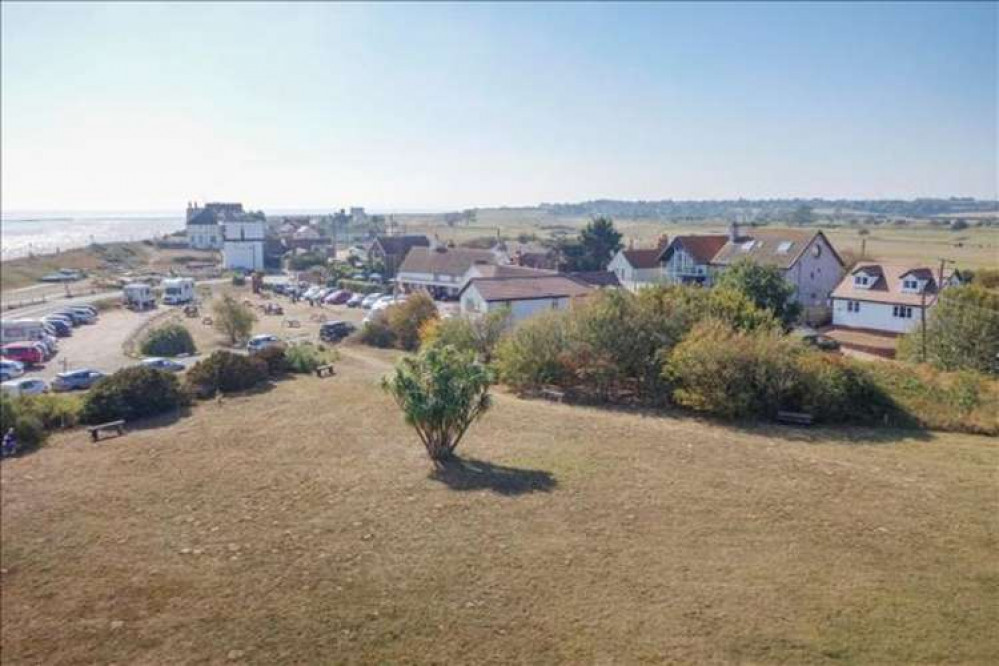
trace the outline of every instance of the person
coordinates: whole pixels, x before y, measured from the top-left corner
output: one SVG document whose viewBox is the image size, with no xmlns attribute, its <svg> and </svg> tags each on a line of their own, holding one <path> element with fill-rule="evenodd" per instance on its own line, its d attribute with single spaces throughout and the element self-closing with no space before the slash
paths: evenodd
<svg viewBox="0 0 999 666">
<path fill-rule="evenodd" d="M 2 442 L 2 447 L 0 447 L 0 451 L 3 456 L 12 456 L 16 454 L 17 450 L 17 440 L 15 431 L 13 427 L 10 427 L 7 432 L 3 437 Z"/>
</svg>

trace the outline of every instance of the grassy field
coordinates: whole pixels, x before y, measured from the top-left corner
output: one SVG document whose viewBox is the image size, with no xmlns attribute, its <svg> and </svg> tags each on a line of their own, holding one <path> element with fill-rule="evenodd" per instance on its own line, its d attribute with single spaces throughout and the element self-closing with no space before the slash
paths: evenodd
<svg viewBox="0 0 999 666">
<path fill-rule="evenodd" d="M 906 226 L 867 226 L 868 235 L 859 234 L 861 227 L 816 225 L 826 232 L 837 249 L 857 257 L 861 255 L 862 240 L 866 237 L 866 257 L 887 261 L 920 261 L 936 265 L 940 258 L 952 259 L 959 268 L 994 268 L 999 262 L 999 228 L 971 228 L 960 231 L 952 231 L 922 223 L 913 223 Z M 495 236 L 498 230 L 503 235 L 513 237 L 519 234 L 535 234 L 542 238 L 558 231 L 574 234 L 586 224 L 588 218 L 555 217 L 531 208 L 525 209 L 494 209 L 478 211 L 475 226 L 469 227 L 459 224 L 450 228 L 434 216 L 397 216 L 397 220 L 411 233 L 437 234 L 440 238 L 460 241 L 483 236 Z M 652 246 L 661 234 L 723 233 L 727 232 L 727 222 L 664 222 L 644 220 L 614 219 L 615 225 L 624 235 L 626 242 L 633 239 L 637 245 Z"/>
<path fill-rule="evenodd" d="M 999 658 L 999 568 L 996 561 L 997 444 L 995 439 L 913 432 L 729 427 L 686 417 L 655 416 L 525 401 L 500 393 L 494 411 L 472 429 L 463 447 L 464 467 L 434 475 L 414 436 L 377 383 L 396 353 L 346 346 L 337 377 L 285 380 L 269 391 L 196 406 L 186 418 L 159 420 L 95 447 L 81 431 L 57 435 L 42 451 L 2 463 L 2 651 L 4 664 L 141 663 L 761 663 L 810 664 L 995 663 Z"/>
</svg>

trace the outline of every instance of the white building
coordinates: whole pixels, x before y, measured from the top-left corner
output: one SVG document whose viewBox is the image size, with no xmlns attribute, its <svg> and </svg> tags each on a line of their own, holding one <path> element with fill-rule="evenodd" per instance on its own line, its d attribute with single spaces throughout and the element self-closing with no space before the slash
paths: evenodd
<svg viewBox="0 0 999 666">
<path fill-rule="evenodd" d="M 465 275 L 474 264 L 509 264 L 509 259 L 505 253 L 492 250 L 447 247 L 436 243 L 429 247 L 414 246 L 410 248 L 398 269 L 396 277 L 397 282 L 405 291 L 423 290 L 438 298 L 456 296 L 465 284 Z"/>
<path fill-rule="evenodd" d="M 901 334 L 908 332 L 920 322 L 923 312 L 935 304 L 939 291 L 937 279 L 931 268 L 917 265 L 862 262 L 846 275 L 832 293 L 833 324 L 837 327 Z M 958 279 L 953 271 L 949 270 L 943 274 L 943 288 L 957 283 Z"/>
<path fill-rule="evenodd" d="M 617 252 L 608 265 L 607 270 L 613 272 L 617 277 L 621 285 L 633 291 L 641 287 L 665 283 L 666 279 L 663 266 L 660 262 L 660 257 L 664 248 L 659 247 L 648 249 L 622 249 Z"/>
<path fill-rule="evenodd" d="M 231 270 L 260 271 L 264 270 L 264 245 L 266 230 L 266 220 L 244 215 L 238 215 L 225 220 L 222 225 L 224 230 L 223 251 L 223 268 Z"/>
<path fill-rule="evenodd" d="M 462 314 L 468 316 L 481 315 L 508 307 L 514 324 L 542 312 L 566 309 L 574 302 L 587 296 L 595 291 L 593 287 L 564 275 L 549 274 L 545 275 L 494 277 L 472 277 L 460 292 L 460 306 Z"/>
<path fill-rule="evenodd" d="M 722 234 L 716 235 L 687 235 L 674 237 L 660 256 L 660 260 L 666 282 L 672 284 L 685 284 L 710 285 L 712 277 L 710 263 L 729 240 L 729 236 Z"/>
<path fill-rule="evenodd" d="M 222 246 L 222 230 L 215 211 L 208 207 L 200 208 L 188 202 L 186 218 L 186 234 L 189 247 L 200 250 L 220 250 Z"/>
</svg>

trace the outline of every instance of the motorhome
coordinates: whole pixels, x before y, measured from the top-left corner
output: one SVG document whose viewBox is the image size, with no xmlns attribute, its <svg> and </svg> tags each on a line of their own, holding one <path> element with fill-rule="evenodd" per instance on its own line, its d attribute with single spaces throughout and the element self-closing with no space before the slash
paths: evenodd
<svg viewBox="0 0 999 666">
<path fill-rule="evenodd" d="M 163 290 L 163 303 L 170 305 L 175 305 L 188 303 L 193 301 L 195 296 L 194 281 L 192 278 L 172 278 L 163 280 L 162 284 Z"/>
<path fill-rule="evenodd" d="M 124 285 L 123 292 L 125 306 L 131 309 L 139 311 L 154 308 L 156 304 L 154 295 L 150 286 L 141 282 L 135 282 Z"/>
<path fill-rule="evenodd" d="M 5 344 L 14 342 L 33 341 L 42 340 L 48 333 L 45 322 L 40 320 L 28 319 L 19 319 L 15 320 L 6 320 L 0 321 L 0 343 Z"/>
</svg>

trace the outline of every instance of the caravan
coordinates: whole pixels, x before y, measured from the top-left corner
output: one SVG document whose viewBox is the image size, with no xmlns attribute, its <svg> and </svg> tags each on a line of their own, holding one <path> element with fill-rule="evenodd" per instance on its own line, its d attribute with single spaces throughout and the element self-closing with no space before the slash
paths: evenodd
<svg viewBox="0 0 999 666">
<path fill-rule="evenodd" d="M 154 308 L 156 303 L 151 287 L 147 284 L 139 282 L 135 282 L 124 285 L 123 289 L 124 303 L 127 308 L 139 311 Z"/>
<path fill-rule="evenodd" d="M 195 296 L 194 285 L 194 280 L 191 278 L 173 278 L 163 280 L 162 284 L 163 290 L 163 303 L 169 305 L 179 305 L 188 303 L 193 301 Z"/>
</svg>

